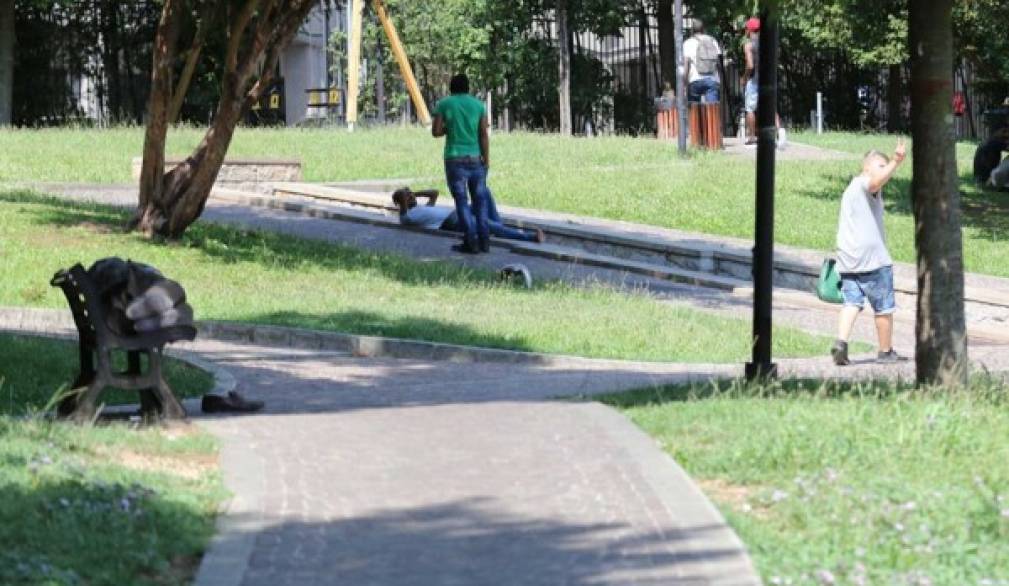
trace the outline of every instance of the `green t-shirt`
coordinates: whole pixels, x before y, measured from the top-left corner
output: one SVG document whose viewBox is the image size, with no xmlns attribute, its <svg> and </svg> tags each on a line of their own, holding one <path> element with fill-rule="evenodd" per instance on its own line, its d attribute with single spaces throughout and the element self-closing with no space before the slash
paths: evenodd
<svg viewBox="0 0 1009 586">
<path fill-rule="evenodd" d="M 469 94 L 454 94 L 439 101 L 435 109 L 435 115 L 443 118 L 447 133 L 444 154 L 444 159 L 481 155 L 479 140 L 479 125 L 481 117 L 486 116 L 486 109 L 484 103 Z"/>
</svg>

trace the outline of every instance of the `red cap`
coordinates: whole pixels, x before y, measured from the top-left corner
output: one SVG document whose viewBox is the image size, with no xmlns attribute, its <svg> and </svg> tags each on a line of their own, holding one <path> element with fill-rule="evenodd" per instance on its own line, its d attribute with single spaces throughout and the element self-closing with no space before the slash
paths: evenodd
<svg viewBox="0 0 1009 586">
<path fill-rule="evenodd" d="M 745 29 L 749 32 L 759 32 L 761 27 L 760 19 L 753 17 L 746 21 L 745 25 Z"/>
</svg>

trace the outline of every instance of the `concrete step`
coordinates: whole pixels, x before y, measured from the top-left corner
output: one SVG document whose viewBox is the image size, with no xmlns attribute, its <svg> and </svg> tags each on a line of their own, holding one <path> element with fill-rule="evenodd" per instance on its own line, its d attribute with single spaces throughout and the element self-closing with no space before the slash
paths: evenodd
<svg viewBox="0 0 1009 586">
<path fill-rule="evenodd" d="M 588 266 L 619 270 L 674 282 L 728 291 L 749 285 L 745 281 L 722 277 L 708 273 L 594 254 L 581 249 L 558 245 L 530 243 L 492 237 L 495 246 L 506 248 L 515 253 Z M 283 197 L 273 197 L 224 189 L 215 189 L 213 194 L 215 198 L 257 207 L 276 209 L 317 217 L 421 232 L 457 240 L 458 235 L 452 232 L 401 225 L 397 217 L 380 206 L 367 209 L 321 204 L 311 199 L 290 195 Z"/>
<path fill-rule="evenodd" d="M 223 189 L 215 189 L 212 197 L 245 205 L 275 209 L 321 218 L 359 223 L 394 229 L 414 231 L 454 239 L 458 237 L 455 233 L 400 225 L 393 206 L 382 205 L 383 196 L 355 193 L 345 196 L 339 193 L 333 201 L 329 199 L 337 189 L 313 185 L 311 189 L 278 190 L 285 194 L 280 197 Z M 631 273 L 668 281 L 729 292 L 738 297 L 752 299 L 752 281 L 700 271 L 624 258 L 588 251 L 581 247 L 558 244 L 536 244 L 494 238 L 494 245 L 519 254 Z M 837 306 L 820 301 L 812 291 L 776 286 L 773 295 L 776 302 L 823 310 L 834 310 Z M 1009 344 L 1009 329 L 1003 323 L 969 320 L 968 331 L 972 341 L 999 344 Z M 914 304 L 904 304 L 895 316 L 897 321 L 913 324 L 915 320 Z M 322 194 L 322 198 L 294 194 L 304 192 Z M 347 201 L 359 204 L 349 206 Z"/>
<path fill-rule="evenodd" d="M 750 243 L 738 239 L 692 234 L 656 227 L 532 210 L 499 206 L 506 222 L 517 227 L 540 228 L 546 232 L 550 243 L 573 249 L 580 248 L 592 254 L 651 265 L 664 266 L 748 282 L 751 277 Z M 369 183 L 366 191 L 354 184 L 328 185 L 297 183 L 276 184 L 276 195 L 283 197 L 301 196 L 364 209 L 394 209 L 387 194 L 399 184 L 394 181 Z M 971 321 L 992 323 L 993 327 L 1009 326 L 1009 279 L 967 274 L 965 296 L 966 313 Z M 805 291 L 814 290 L 825 253 L 776 246 L 774 283 L 776 287 Z M 899 306 L 915 307 L 917 290 L 914 267 L 898 263 L 895 267 L 895 289 Z M 376 192 L 382 188 L 389 190 L 384 193 Z"/>
</svg>

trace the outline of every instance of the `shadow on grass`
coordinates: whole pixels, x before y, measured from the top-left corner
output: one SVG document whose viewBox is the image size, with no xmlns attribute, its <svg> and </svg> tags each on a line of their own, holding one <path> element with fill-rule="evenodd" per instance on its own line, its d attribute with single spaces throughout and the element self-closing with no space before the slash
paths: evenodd
<svg viewBox="0 0 1009 586">
<path fill-rule="evenodd" d="M 831 380 L 799 379 L 788 379 L 766 383 L 749 383 L 743 380 L 729 380 L 721 379 L 702 384 L 673 385 L 638 389 L 622 393 L 607 394 L 597 398 L 601 402 L 620 409 L 655 406 L 672 403 L 713 399 L 759 399 L 804 398 L 836 399 L 850 397 L 884 400 L 905 394 L 913 390 L 913 382 L 851 382 Z"/>
<path fill-rule="evenodd" d="M 79 478 L 66 479 L 67 470 L 55 455 L 56 463 L 39 466 L 29 473 L 25 459 L 12 465 L 0 462 L 0 469 L 8 468 L 0 502 L 0 584 L 189 584 L 213 528 L 213 513 L 169 495 L 163 495 L 144 486 L 104 482 L 89 472 L 76 472 Z M 23 482 L 10 481 L 11 476 L 22 476 Z"/>
<path fill-rule="evenodd" d="M 60 340 L 30 336 L 23 336 L 0 333 L 0 378 L 3 382 L 0 386 L 0 415 L 19 415 L 45 406 L 57 392 L 64 390 L 74 381 L 79 369 L 78 347 L 76 341 Z M 213 379 L 210 375 L 183 362 L 170 358 L 165 361 L 165 375 L 174 392 L 181 398 L 199 396 L 213 388 Z M 137 392 L 108 388 L 101 394 L 100 401 L 108 405 L 131 404 L 138 402 Z M 115 367 L 120 370 L 126 369 L 125 355 L 118 351 L 114 356 Z"/>
<path fill-rule="evenodd" d="M 306 314 L 294 311 L 282 311 L 253 316 L 250 321 L 256 323 L 334 332 L 342 332 L 360 335 L 375 336 L 444 343 L 448 344 L 518 351 L 533 351 L 533 345 L 521 337 L 504 337 L 477 332 L 467 325 L 417 317 L 393 317 L 372 312 L 358 311 L 338 312 L 322 315 Z"/>
<path fill-rule="evenodd" d="M 980 238 L 993 241 L 1009 241 L 1009 193 L 982 189 L 975 185 L 972 175 L 965 174 L 959 176 L 959 183 L 963 227 L 976 229 Z M 911 217 L 913 213 L 911 198 L 911 179 L 900 177 L 891 180 L 885 189 L 885 204 L 887 213 Z M 842 195 L 854 175 L 858 173 L 857 166 L 853 166 L 852 175 L 838 175 L 834 174 L 824 177 L 827 187 L 814 191 L 807 191 L 803 195 L 816 199 L 834 202 L 839 206 Z"/>
<path fill-rule="evenodd" d="M 419 506 L 380 506 L 368 511 L 353 511 L 332 522 L 286 521 L 260 531 L 252 560 L 269 559 L 272 563 L 254 566 L 258 583 L 269 584 L 291 583 L 320 584 L 327 575 L 337 583 L 400 586 L 451 584 L 493 584 L 501 586 L 542 586 L 562 584 L 573 586 L 633 584 L 649 586 L 710 583 L 711 565 L 737 560 L 738 552 L 709 537 L 723 528 L 683 520 L 683 526 L 667 531 L 635 527 L 622 522 L 578 522 L 508 510 L 498 501 L 485 497 L 441 499 L 441 503 Z M 248 538 L 241 533 L 222 536 L 221 548 Z M 248 526 L 239 516 L 235 525 Z"/>
<path fill-rule="evenodd" d="M 373 252 L 348 246 L 258 230 L 246 230 L 218 225 L 207 222 L 198 222 L 189 228 L 178 242 L 143 241 L 151 246 L 176 246 L 198 250 L 210 259 L 224 264 L 255 263 L 268 267 L 293 267 L 306 266 L 328 270 L 376 272 L 386 277 L 408 284 L 427 284 L 432 283 L 456 285 L 490 284 L 497 281 L 490 271 L 468 268 L 447 261 L 421 262 L 394 254 Z M 123 209 L 101 204 L 76 202 L 28 192 L 0 192 L 0 202 L 32 204 L 35 208 L 21 212 L 39 226 L 82 227 L 101 232 L 122 232 L 130 214 Z"/>
</svg>

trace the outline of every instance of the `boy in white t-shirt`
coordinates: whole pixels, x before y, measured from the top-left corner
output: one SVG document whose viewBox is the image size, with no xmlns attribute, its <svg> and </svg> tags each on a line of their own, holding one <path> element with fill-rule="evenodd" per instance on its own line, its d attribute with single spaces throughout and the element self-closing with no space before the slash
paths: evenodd
<svg viewBox="0 0 1009 586">
<path fill-rule="evenodd" d="M 871 151 L 864 156 L 862 173 L 853 178 L 842 197 L 837 234 L 837 267 L 841 280 L 841 288 L 844 304 L 839 316 L 838 337 L 831 349 L 832 358 L 838 366 L 849 364 L 847 342 L 856 319 L 867 300 L 874 311 L 879 345 L 877 362 L 889 363 L 904 360 L 892 348 L 893 314 L 896 310 L 892 268 L 893 262 L 887 249 L 883 218 L 884 207 L 882 197 L 882 189 L 906 157 L 906 147 L 902 138 L 898 140 L 892 160 L 879 151 Z"/>
</svg>

